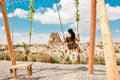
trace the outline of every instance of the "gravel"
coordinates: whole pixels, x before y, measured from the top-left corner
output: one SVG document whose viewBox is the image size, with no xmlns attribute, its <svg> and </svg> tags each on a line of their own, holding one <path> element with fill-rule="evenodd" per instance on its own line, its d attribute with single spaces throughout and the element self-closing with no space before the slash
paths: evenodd
<svg viewBox="0 0 120 80">
<path fill-rule="evenodd" d="M 81 65 L 83 64 L 78 65 L 74 65 L 58 64 L 43 63 L 39 62 L 33 62 L 33 66 L 32 64 L 33 70 L 33 74 L 30 80 L 106 80 L 106 76 L 105 65 L 94 65 L 94 75 L 88 75 L 87 70 L 88 72 L 88 66 L 86 65 Z M 0 61 L 0 80 L 9 80 L 13 79 L 13 75 L 10 75 L 8 70 L 10 65 L 10 61 Z M 17 74 L 18 80 L 28 80 L 26 76 L 26 74 L 27 74 L 25 69 L 19 69 L 18 71 L 17 69 Z M 20 64 L 27 63 L 29 62 L 17 62 L 17 64 Z M 118 66 L 119 70 L 120 72 L 120 66 Z"/>
</svg>

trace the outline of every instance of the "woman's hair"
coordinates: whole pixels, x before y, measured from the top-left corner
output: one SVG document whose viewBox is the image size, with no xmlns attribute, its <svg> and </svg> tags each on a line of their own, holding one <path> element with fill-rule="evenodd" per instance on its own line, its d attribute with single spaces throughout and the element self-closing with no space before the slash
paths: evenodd
<svg viewBox="0 0 120 80">
<path fill-rule="evenodd" d="M 69 34 L 70 33 L 73 40 L 75 39 L 75 32 L 74 34 L 73 29 L 69 28 L 71 29 L 68 29 Z"/>
</svg>

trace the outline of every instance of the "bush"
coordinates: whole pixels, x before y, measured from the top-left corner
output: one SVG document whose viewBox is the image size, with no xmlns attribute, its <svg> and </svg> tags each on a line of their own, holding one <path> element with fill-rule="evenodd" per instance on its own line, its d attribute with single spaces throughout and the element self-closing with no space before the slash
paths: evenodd
<svg viewBox="0 0 120 80">
<path fill-rule="evenodd" d="M 104 57 L 94 57 L 94 63 L 96 64 L 100 64 L 105 65 L 105 61 Z"/>
<path fill-rule="evenodd" d="M 80 64 L 87 64 L 88 62 L 88 60 L 86 59 L 81 59 L 80 62 Z"/>
<path fill-rule="evenodd" d="M 15 57 L 17 62 L 18 61 L 24 61 L 24 55 L 22 54 L 17 55 Z"/>
<path fill-rule="evenodd" d="M 0 53 L 0 60 L 4 60 L 4 54 L 2 53 Z"/>
<path fill-rule="evenodd" d="M 120 58 L 117 58 L 117 65 L 120 65 Z"/>
<path fill-rule="evenodd" d="M 61 63 L 56 59 L 58 58 L 55 58 L 51 57 L 51 63 Z"/>
<path fill-rule="evenodd" d="M 6 56 L 6 60 L 10 60 L 10 57 L 8 53 L 0 53 L 0 60 L 4 60 L 5 55 Z"/>
<path fill-rule="evenodd" d="M 51 61 L 51 56 L 47 53 L 43 51 L 37 54 L 37 58 L 36 61 L 41 62 L 46 62 L 50 63 Z"/>
<path fill-rule="evenodd" d="M 99 60 L 99 64 L 105 65 L 105 61 L 104 57 L 99 57 L 98 60 L 99 58 L 98 62 Z"/>
<path fill-rule="evenodd" d="M 99 60 L 98 57 L 94 57 L 94 62 L 95 64 L 99 64 Z"/>
<path fill-rule="evenodd" d="M 35 62 L 36 62 L 36 59 L 37 55 L 33 55 L 32 57 L 32 61 Z"/>
<path fill-rule="evenodd" d="M 66 57 L 64 64 L 72 64 L 72 60 L 71 62 L 69 55 L 68 57 Z"/>
<path fill-rule="evenodd" d="M 119 53 L 119 49 L 118 51 L 116 48 L 115 53 Z"/>
</svg>

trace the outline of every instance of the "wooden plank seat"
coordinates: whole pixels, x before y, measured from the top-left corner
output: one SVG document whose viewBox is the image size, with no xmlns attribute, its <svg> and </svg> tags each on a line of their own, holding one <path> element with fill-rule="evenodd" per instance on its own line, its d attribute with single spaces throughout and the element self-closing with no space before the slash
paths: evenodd
<svg viewBox="0 0 120 80">
<path fill-rule="evenodd" d="M 26 63 L 28 64 L 24 64 L 12 65 L 9 69 L 10 73 L 13 73 L 14 74 L 14 78 L 16 78 L 16 74 L 15 76 L 16 72 L 16 71 L 14 70 L 26 68 L 27 70 L 27 75 L 29 79 L 32 75 L 32 64 L 34 63 Z"/>
</svg>

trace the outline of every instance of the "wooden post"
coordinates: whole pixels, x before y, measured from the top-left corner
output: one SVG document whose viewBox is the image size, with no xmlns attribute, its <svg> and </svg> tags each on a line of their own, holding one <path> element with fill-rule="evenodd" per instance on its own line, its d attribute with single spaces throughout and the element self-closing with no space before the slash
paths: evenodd
<svg viewBox="0 0 120 80">
<path fill-rule="evenodd" d="M 13 51 L 13 47 L 11 39 L 10 31 L 8 21 L 7 13 L 6 12 L 6 8 L 4 2 L 4 0 L 1 0 L 1 5 L 3 18 L 4 24 L 6 35 L 7 43 L 9 51 L 11 61 L 12 65 L 16 65 L 16 61 L 15 60 Z M 14 71 L 15 73 L 15 75 L 14 73 L 16 79 L 16 70 Z"/>
<path fill-rule="evenodd" d="M 89 75 L 93 74 L 93 70 L 94 60 L 94 49 L 95 41 L 96 27 L 96 0 L 91 0 L 91 17 L 90 30 L 90 47 L 89 58 L 88 67 L 89 65 L 88 69 L 88 73 Z"/>
<path fill-rule="evenodd" d="M 103 45 L 104 49 L 104 54 L 105 58 L 106 68 L 107 80 L 120 80 L 117 66 L 116 61 L 116 57 L 114 48 L 112 38 L 110 31 L 110 29 L 108 19 L 106 10 L 104 0 L 97 0 L 98 10 L 99 17 L 100 25 L 102 36 Z"/>
</svg>

